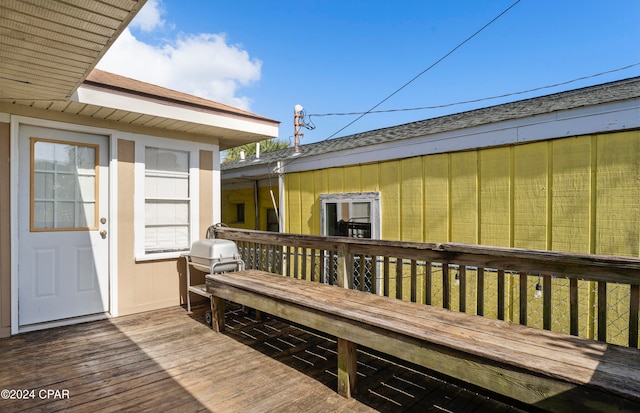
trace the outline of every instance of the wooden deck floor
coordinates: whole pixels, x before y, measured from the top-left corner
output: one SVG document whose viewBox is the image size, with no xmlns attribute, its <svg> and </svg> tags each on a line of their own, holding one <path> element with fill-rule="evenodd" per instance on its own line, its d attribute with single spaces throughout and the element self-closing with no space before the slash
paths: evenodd
<svg viewBox="0 0 640 413">
<path fill-rule="evenodd" d="M 0 402 L 0 412 L 36 411 L 95 412 L 125 411 L 146 412 L 339 412 L 522 412 L 516 407 L 435 378 L 422 369 L 386 360 L 360 348 L 358 395 L 348 400 L 336 394 L 336 342 L 270 317 L 259 323 L 239 310 L 227 313 L 227 330 L 224 334 L 214 333 L 203 321 L 203 306 L 190 315 L 181 307 L 169 309 L 113 319 L 23 334 L 0 340 L 0 389 L 16 390 L 12 396 L 24 396 L 28 399 L 7 399 L 4 390 Z"/>
</svg>

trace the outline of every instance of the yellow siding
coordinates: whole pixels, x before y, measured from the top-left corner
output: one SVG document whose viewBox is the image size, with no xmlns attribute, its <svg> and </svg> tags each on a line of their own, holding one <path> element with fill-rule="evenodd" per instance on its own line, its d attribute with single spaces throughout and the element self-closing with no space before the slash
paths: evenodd
<svg viewBox="0 0 640 413">
<path fill-rule="evenodd" d="M 450 221 L 451 236 L 450 241 L 456 242 L 473 244 L 477 243 L 477 152 L 473 151 L 452 154 L 450 165 L 451 176 L 450 177 L 450 192 L 451 196 L 450 207 Z"/>
<path fill-rule="evenodd" d="M 345 192 L 343 183 L 344 177 L 344 168 L 333 168 L 328 170 L 327 171 L 327 175 L 328 193 L 340 193 Z"/>
<path fill-rule="evenodd" d="M 559 140 L 551 143 L 553 160 L 551 194 L 552 216 L 551 220 L 552 250 L 585 253 L 590 253 L 590 234 L 591 158 L 591 137 L 576 138 Z"/>
<path fill-rule="evenodd" d="M 422 164 L 422 160 L 419 156 L 400 161 L 401 169 L 401 184 L 400 189 L 401 193 L 400 204 L 400 224 L 401 228 L 400 239 L 408 241 L 422 242 L 423 216 L 422 218 L 423 209 L 422 202 L 423 198 L 422 191 L 423 187 Z"/>
<path fill-rule="evenodd" d="M 223 190 L 221 196 L 222 196 L 221 215 L 222 222 L 234 228 L 251 229 L 256 229 L 255 214 L 255 209 L 254 188 L 240 188 L 242 189 Z M 259 187 L 258 192 L 259 230 L 267 230 L 267 210 L 275 208 L 272 200 L 270 190 L 273 190 L 274 199 L 278 208 L 279 197 L 278 187 Z M 237 222 L 236 212 L 236 204 L 245 204 L 245 222 Z"/>
<path fill-rule="evenodd" d="M 326 170 L 317 170 L 313 172 L 314 181 L 313 179 L 315 201 L 313 207 L 311 208 L 312 214 L 312 222 L 310 223 L 308 228 L 309 232 L 303 231 L 303 233 L 320 235 L 322 231 L 320 227 L 321 223 L 320 209 L 319 194 L 328 193 L 327 175 Z"/>
<path fill-rule="evenodd" d="M 243 188 L 230 191 L 223 191 L 222 196 L 221 216 L 222 222 L 232 227 L 246 229 L 255 229 L 254 188 Z M 245 208 L 245 218 L 244 222 L 238 222 L 237 217 L 236 204 L 243 204 Z"/>
<path fill-rule="evenodd" d="M 286 228 L 286 232 L 293 233 L 301 233 L 309 231 L 307 226 L 303 232 L 302 225 L 303 220 L 307 222 L 309 207 L 304 212 L 301 202 L 301 190 L 300 183 L 302 174 L 290 174 L 285 176 L 285 186 L 288 190 L 285 198 L 287 201 L 286 208 L 287 220 L 288 224 Z"/>
<path fill-rule="evenodd" d="M 343 168 L 343 192 L 361 192 L 361 169 L 363 169 L 359 166 L 349 166 Z"/>
<path fill-rule="evenodd" d="M 479 151 L 480 165 L 479 172 L 480 178 L 479 200 L 480 210 L 479 214 L 482 225 L 480 229 L 479 243 L 487 245 L 510 247 L 510 214 L 511 210 L 510 171 L 510 148 L 503 147 Z"/>
<path fill-rule="evenodd" d="M 524 145 L 515 146 L 513 156 L 514 169 L 513 186 L 513 201 L 514 205 L 513 218 L 513 247 L 519 248 L 546 249 L 547 245 L 547 199 L 548 187 L 547 183 L 548 175 L 548 142 L 542 142 Z"/>
<path fill-rule="evenodd" d="M 424 171 L 425 203 L 424 242 L 450 242 L 449 231 L 449 154 L 438 154 L 424 157 Z"/>
<path fill-rule="evenodd" d="M 361 184 L 362 186 L 360 190 L 363 192 L 375 192 L 379 191 L 379 174 L 378 172 L 379 168 L 379 164 L 368 164 L 360 167 L 362 171 L 361 176 Z"/>
<path fill-rule="evenodd" d="M 400 170 L 398 162 L 385 162 L 380 165 L 380 191 L 383 195 L 381 201 L 381 234 L 384 239 L 399 240 L 400 236 L 399 220 L 401 207 L 400 194 Z"/>
<path fill-rule="evenodd" d="M 300 203 L 304 216 L 301 216 L 300 228 L 297 232 L 302 232 L 304 228 L 309 228 L 314 226 L 311 221 L 313 214 L 311 213 L 314 205 L 316 204 L 316 197 L 314 193 L 314 179 L 313 172 L 300 173 Z"/>
<path fill-rule="evenodd" d="M 640 166 L 640 131 L 599 136 L 597 144 L 596 221 L 596 253 L 637 256 L 639 244 Z"/>
<path fill-rule="evenodd" d="M 381 238 L 429 242 L 458 242 L 575 252 L 638 256 L 640 245 L 640 160 L 640 131 L 567 138 L 473 151 L 431 155 L 401 160 L 327 169 L 286 175 L 286 188 L 288 231 L 320 235 L 320 194 L 331 193 L 379 191 L 381 198 Z"/>
</svg>

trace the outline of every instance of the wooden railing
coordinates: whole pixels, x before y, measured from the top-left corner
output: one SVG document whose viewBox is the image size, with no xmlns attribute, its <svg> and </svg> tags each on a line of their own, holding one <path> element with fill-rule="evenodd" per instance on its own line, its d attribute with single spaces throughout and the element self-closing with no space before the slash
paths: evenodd
<svg viewBox="0 0 640 413">
<path fill-rule="evenodd" d="M 215 237 L 236 241 L 247 268 L 254 268 L 315 282 L 322 282 L 449 309 L 622 345 L 638 348 L 639 334 L 638 328 L 640 301 L 640 258 L 617 257 L 495 247 L 451 243 L 441 244 L 314 236 L 243 230 L 217 226 L 212 232 Z"/>
</svg>

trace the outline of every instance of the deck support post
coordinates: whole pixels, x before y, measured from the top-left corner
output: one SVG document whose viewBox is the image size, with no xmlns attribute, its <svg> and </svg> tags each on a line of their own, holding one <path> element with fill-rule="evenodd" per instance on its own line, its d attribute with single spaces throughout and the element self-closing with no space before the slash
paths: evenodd
<svg viewBox="0 0 640 413">
<path fill-rule="evenodd" d="M 225 318 L 224 314 L 225 310 L 225 306 L 224 299 L 212 295 L 211 300 L 212 322 L 212 327 L 214 331 L 219 332 L 224 331 L 225 325 Z"/>
<path fill-rule="evenodd" d="M 338 337 L 338 393 L 345 398 L 349 398 L 356 393 L 357 360 L 356 344 L 347 340 Z"/>
</svg>

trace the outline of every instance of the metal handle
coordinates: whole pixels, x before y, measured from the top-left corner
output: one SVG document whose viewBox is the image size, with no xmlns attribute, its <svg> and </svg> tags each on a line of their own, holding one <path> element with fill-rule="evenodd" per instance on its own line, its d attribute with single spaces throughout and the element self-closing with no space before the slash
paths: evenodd
<svg viewBox="0 0 640 413">
<path fill-rule="evenodd" d="M 103 231 L 99 231 L 101 232 L 99 233 L 102 238 L 105 239 L 107 235 L 107 231 L 105 230 L 101 230 Z"/>
</svg>

